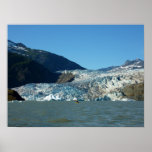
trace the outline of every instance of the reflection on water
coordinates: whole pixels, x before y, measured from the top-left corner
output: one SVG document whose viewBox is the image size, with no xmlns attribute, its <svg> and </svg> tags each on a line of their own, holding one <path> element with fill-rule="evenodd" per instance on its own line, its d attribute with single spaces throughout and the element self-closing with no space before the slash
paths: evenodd
<svg viewBox="0 0 152 152">
<path fill-rule="evenodd" d="M 107 101 L 105 102 L 101 101 L 81 102 L 77 104 L 73 102 L 63 101 L 40 102 L 32 101 L 26 102 L 13 102 L 8 103 L 8 126 L 13 127 L 17 126 L 20 127 L 76 127 L 113 127 L 144 127 L 144 102 L 132 101 L 133 102 L 114 101 L 116 102 Z"/>
</svg>

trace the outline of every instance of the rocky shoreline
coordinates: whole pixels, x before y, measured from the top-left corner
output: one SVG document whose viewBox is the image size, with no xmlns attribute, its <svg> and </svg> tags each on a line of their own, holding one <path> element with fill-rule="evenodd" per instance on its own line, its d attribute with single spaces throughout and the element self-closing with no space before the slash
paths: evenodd
<svg viewBox="0 0 152 152">
<path fill-rule="evenodd" d="M 8 90 L 8 101 L 17 100 L 24 101 L 25 99 L 20 96 L 17 91 L 9 89 Z"/>
<path fill-rule="evenodd" d="M 138 83 L 140 84 L 135 84 L 129 85 L 123 88 L 122 92 L 124 93 L 124 97 L 125 96 L 128 98 L 133 99 L 139 101 L 144 101 L 144 83 Z"/>
</svg>

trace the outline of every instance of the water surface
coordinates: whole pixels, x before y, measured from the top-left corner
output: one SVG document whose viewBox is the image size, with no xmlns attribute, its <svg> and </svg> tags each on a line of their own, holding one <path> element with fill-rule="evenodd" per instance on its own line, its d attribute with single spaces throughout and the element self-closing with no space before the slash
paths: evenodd
<svg viewBox="0 0 152 152">
<path fill-rule="evenodd" d="M 22 102 L 8 102 L 8 126 L 13 127 L 17 126 L 18 127 L 144 127 L 144 101 L 126 101 L 128 102 L 120 101 L 99 101 L 81 102 L 78 104 L 74 102 L 70 101 L 53 101 L 47 102 L 26 101 Z"/>
</svg>

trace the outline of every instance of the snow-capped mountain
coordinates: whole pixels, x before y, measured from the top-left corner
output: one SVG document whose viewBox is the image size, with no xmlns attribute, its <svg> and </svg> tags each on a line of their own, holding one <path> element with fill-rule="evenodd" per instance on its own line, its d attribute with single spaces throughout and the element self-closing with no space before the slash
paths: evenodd
<svg viewBox="0 0 152 152">
<path fill-rule="evenodd" d="M 24 56 L 28 56 L 29 55 L 24 52 L 28 52 L 28 49 L 24 44 L 20 43 L 16 43 L 12 41 L 8 40 L 8 52 L 11 52 L 19 54 Z"/>
<path fill-rule="evenodd" d="M 140 59 L 135 59 L 137 60 L 127 60 L 123 65 L 119 66 L 113 66 L 106 68 L 99 69 L 100 71 L 107 72 L 114 72 L 126 70 L 141 69 L 145 68 L 144 67 L 144 61 Z"/>
<path fill-rule="evenodd" d="M 16 53 L 25 57 L 29 58 L 34 61 L 40 64 L 50 71 L 50 72 L 54 72 L 62 70 L 66 70 L 85 69 L 78 64 L 72 61 L 71 61 L 64 57 L 59 55 L 42 50 L 28 48 L 28 47 L 21 43 L 16 43 L 9 40 L 8 41 L 8 52 L 15 53 Z"/>
</svg>

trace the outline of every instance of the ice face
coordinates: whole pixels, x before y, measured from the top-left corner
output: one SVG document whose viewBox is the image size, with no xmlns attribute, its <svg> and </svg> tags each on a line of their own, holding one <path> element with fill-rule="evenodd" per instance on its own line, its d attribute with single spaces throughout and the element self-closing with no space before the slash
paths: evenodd
<svg viewBox="0 0 152 152">
<path fill-rule="evenodd" d="M 85 92 L 84 90 L 81 90 L 76 87 L 70 85 L 69 83 L 65 84 L 47 84 L 43 83 L 45 84 L 29 84 L 16 88 L 13 89 L 18 90 L 23 97 L 27 100 L 32 100 L 43 101 L 48 100 L 46 101 L 53 100 L 73 100 L 74 97 L 81 99 L 83 99 L 83 94 L 84 96 Z"/>
<path fill-rule="evenodd" d="M 15 90 L 26 100 L 46 101 L 55 100 L 63 100 L 70 101 L 76 98 L 79 100 L 89 101 L 92 100 L 113 100 L 111 101 L 120 100 L 128 100 L 130 99 L 123 98 L 123 94 L 121 92 L 121 88 L 122 88 L 127 85 L 132 84 L 143 82 L 144 78 L 144 71 L 143 69 L 140 69 L 136 70 L 125 70 L 117 72 L 106 72 L 106 73 L 99 71 L 79 70 L 69 71 L 72 72 L 75 76 L 75 80 L 72 82 L 61 84 L 49 83 L 29 84 L 13 89 Z"/>
</svg>

